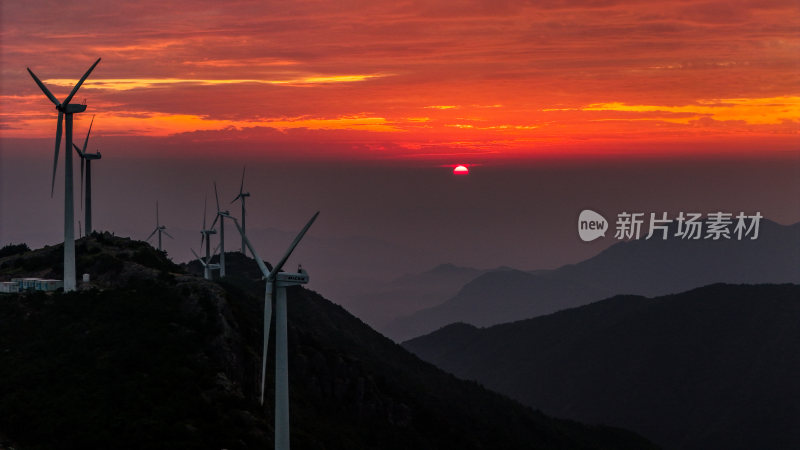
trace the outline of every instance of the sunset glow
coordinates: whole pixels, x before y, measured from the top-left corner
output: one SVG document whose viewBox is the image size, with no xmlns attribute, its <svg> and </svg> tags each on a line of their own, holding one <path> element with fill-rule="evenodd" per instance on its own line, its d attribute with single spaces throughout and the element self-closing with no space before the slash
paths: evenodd
<svg viewBox="0 0 800 450">
<path fill-rule="evenodd" d="M 800 87 L 796 65 L 800 48 L 798 3 L 782 0 L 764 5 L 754 1 L 715 7 L 673 0 L 663 4 L 594 3 L 574 6 L 557 4 L 496 6 L 478 1 L 456 7 L 448 2 L 402 3 L 286 4 L 277 11 L 262 3 L 187 5 L 164 11 L 153 1 L 121 6 L 113 20 L 99 17 L 90 4 L 80 8 L 59 4 L 49 11 L 85 31 L 66 37 L 26 2 L 3 5 L 3 79 L 0 102 L 16 105 L 0 114 L 4 137 L 41 138 L 53 135 L 50 105 L 24 70 L 29 66 L 57 95 L 65 96 L 80 74 L 97 56 L 104 59 L 78 95 L 98 118 L 97 136 L 181 137 L 204 131 L 203 140 L 262 139 L 268 150 L 272 132 L 303 131 L 284 136 L 297 144 L 329 144 L 332 153 L 349 158 L 440 159 L 465 154 L 480 155 L 483 160 L 534 158 L 544 155 L 666 153 L 759 154 L 797 149 L 800 112 Z M 89 119 L 75 117 L 79 128 Z"/>
</svg>

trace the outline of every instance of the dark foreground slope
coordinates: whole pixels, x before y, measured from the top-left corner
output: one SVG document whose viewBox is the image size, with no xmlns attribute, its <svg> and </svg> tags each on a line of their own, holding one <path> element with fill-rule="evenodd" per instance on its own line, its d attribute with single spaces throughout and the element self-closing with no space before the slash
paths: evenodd
<svg viewBox="0 0 800 450">
<path fill-rule="evenodd" d="M 668 449 L 800 449 L 800 285 L 729 285 L 717 284 L 678 294 L 650 299 L 637 296 L 618 296 L 599 302 L 537 318 L 482 329 L 459 323 L 405 343 L 406 347 L 425 359 L 465 379 L 475 380 L 552 415 L 593 423 L 606 423 L 634 430 Z"/>
<path fill-rule="evenodd" d="M 268 448 L 272 447 L 271 366 L 266 408 L 257 405 L 263 288 L 252 261 L 231 254 L 228 278 L 216 284 L 185 273 L 146 244 L 95 234 L 78 242 L 78 273 L 91 272 L 95 281 L 75 293 L 0 295 L 0 435 L 19 449 L 113 448 L 118 449 L 165 448 L 229 449 Z M 472 383 L 459 380 L 422 361 L 312 291 L 296 288 L 289 291 L 289 323 L 292 443 L 296 449 L 539 449 L 615 449 L 652 448 L 651 444 L 626 431 L 552 419 Z M 7 278 L 28 271 L 44 274 L 58 264 L 59 246 L 0 259 L 0 277 Z"/>
</svg>

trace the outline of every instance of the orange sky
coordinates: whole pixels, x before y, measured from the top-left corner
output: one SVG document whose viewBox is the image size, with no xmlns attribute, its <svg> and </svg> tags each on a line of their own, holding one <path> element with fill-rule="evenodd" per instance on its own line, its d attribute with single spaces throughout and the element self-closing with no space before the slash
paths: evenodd
<svg viewBox="0 0 800 450">
<path fill-rule="evenodd" d="M 659 2 L 613 1 L 419 1 L 180 2 L 144 1 L 124 5 L 93 0 L 69 5 L 64 2 L 4 2 L 2 6 L 2 67 L 0 129 L 4 138 L 41 138 L 54 135 L 55 111 L 24 69 L 28 65 L 61 100 L 96 57 L 104 58 L 76 97 L 89 103 L 88 112 L 77 117 L 76 135 L 81 137 L 93 113 L 97 115 L 93 132 L 97 143 L 104 136 L 168 136 L 176 142 L 217 141 L 264 144 L 260 153 L 281 152 L 282 143 L 314 144 L 319 156 L 348 159 L 491 160 L 592 153 L 635 154 L 761 154 L 798 150 L 800 107 L 800 4 L 794 0 L 724 2 L 666 1 Z M 188 152 L 185 146 L 176 145 L 175 153 Z"/>
</svg>

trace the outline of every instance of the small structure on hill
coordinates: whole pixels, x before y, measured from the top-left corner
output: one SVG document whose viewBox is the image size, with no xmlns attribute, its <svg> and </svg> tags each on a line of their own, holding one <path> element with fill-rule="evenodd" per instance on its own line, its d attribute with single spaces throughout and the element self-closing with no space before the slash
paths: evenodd
<svg viewBox="0 0 800 450">
<path fill-rule="evenodd" d="M 26 277 L 24 278 L 14 278 L 10 281 L 4 282 L 0 282 L 0 293 L 15 293 L 27 291 L 40 291 L 51 292 L 59 289 L 63 289 L 64 285 L 63 280 L 51 279 L 46 279 L 31 277 Z"/>
</svg>

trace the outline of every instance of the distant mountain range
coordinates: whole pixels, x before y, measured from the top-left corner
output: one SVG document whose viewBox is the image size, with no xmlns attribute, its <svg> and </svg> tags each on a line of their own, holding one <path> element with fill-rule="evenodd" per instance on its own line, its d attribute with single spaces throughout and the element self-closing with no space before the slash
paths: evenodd
<svg viewBox="0 0 800 450">
<path fill-rule="evenodd" d="M 633 429 L 667 449 L 698 450 L 800 449 L 800 285 L 737 285 L 715 284 L 678 294 L 651 298 L 636 296 L 616 296 L 602 301 L 540 317 L 481 329 L 462 323 L 450 325 L 428 335 L 408 341 L 403 345 L 424 359 L 464 379 L 473 380 L 549 414 L 590 423 L 601 423 Z"/>
<path fill-rule="evenodd" d="M 529 318 L 588 303 L 616 294 L 630 294 L 651 296 L 675 293 L 717 282 L 736 283 L 800 283 L 800 223 L 786 226 L 762 219 L 758 239 L 682 240 L 678 238 L 623 241 L 615 244 L 596 256 L 580 263 L 551 270 L 533 272 L 507 271 L 485 273 L 468 283 L 454 296 L 440 304 L 394 320 L 381 330 L 391 337 L 400 341 L 428 333 L 455 321 L 484 326 Z"/>
<path fill-rule="evenodd" d="M 148 244 L 103 233 L 83 238 L 76 243 L 78 273 L 90 273 L 92 282 L 79 284 L 78 293 L 32 293 L 0 295 L 0 448 L 39 449 L 263 449 L 272 447 L 273 349 L 269 352 L 266 406 L 257 404 L 261 349 L 264 283 L 254 261 L 238 253 L 227 253 L 228 277 L 215 283 L 186 272 L 198 269 L 197 263 L 178 267 Z M 605 426 L 587 426 L 571 421 L 551 418 L 480 386 L 456 378 L 423 361 L 314 292 L 296 287 L 288 291 L 291 437 L 293 448 L 329 450 L 484 449 L 654 449 L 653 444 L 630 432 Z M 0 260 L 0 281 L 19 276 L 57 277 L 62 259 L 62 245 L 31 251 L 21 246 L 8 250 Z"/>
<path fill-rule="evenodd" d="M 388 282 L 382 283 L 374 283 L 347 300 L 346 309 L 375 328 L 381 330 L 394 319 L 408 315 L 420 310 L 437 305 L 443 299 L 452 297 L 468 282 L 489 271 L 457 266 L 450 264 L 442 264 L 430 270 L 421 273 L 407 274 Z"/>
</svg>

